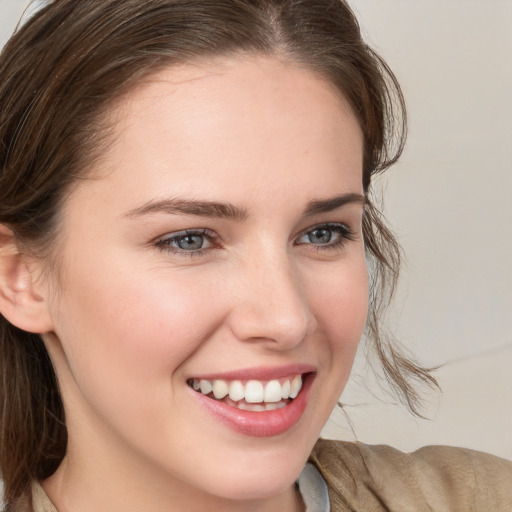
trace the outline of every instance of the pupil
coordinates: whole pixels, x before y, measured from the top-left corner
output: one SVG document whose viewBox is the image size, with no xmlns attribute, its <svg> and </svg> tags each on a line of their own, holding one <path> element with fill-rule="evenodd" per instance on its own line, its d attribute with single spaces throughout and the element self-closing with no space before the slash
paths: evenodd
<svg viewBox="0 0 512 512">
<path fill-rule="evenodd" d="M 198 235 L 188 235 L 179 240 L 179 244 L 178 244 L 181 249 L 201 249 L 202 245 L 202 237 Z"/>
<path fill-rule="evenodd" d="M 309 237 L 311 242 L 314 243 L 324 243 L 322 244 L 329 243 L 331 240 L 331 231 L 326 229 L 317 229 L 311 233 Z"/>
</svg>

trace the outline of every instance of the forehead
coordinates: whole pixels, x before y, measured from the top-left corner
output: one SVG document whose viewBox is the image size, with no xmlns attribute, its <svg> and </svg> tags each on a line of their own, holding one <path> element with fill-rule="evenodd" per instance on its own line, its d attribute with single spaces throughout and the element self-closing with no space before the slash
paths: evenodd
<svg viewBox="0 0 512 512">
<path fill-rule="evenodd" d="M 318 74 L 297 65 L 271 58 L 248 57 L 235 59 L 217 59 L 203 64 L 172 66 L 154 74 L 125 96 L 114 111 L 114 142 L 99 163 L 100 169 L 108 171 L 105 185 L 124 187 L 131 182 L 133 199 L 142 200 L 144 195 L 183 196 L 200 194 L 232 196 L 221 198 L 236 203 L 237 195 L 248 193 L 269 194 L 269 184 L 273 184 L 274 190 L 282 194 L 301 177 L 303 187 L 319 187 L 318 178 L 325 177 L 325 192 L 320 188 L 318 194 L 331 196 L 333 179 L 339 181 L 339 192 L 358 192 L 362 190 L 361 179 L 363 137 L 358 123 L 348 104 L 337 90 Z"/>
</svg>

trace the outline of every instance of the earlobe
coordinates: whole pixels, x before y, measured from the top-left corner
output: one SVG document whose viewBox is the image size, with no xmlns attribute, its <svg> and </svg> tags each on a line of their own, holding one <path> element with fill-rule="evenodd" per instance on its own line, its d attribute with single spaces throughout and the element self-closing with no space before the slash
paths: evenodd
<svg viewBox="0 0 512 512">
<path fill-rule="evenodd" d="M 52 331 L 52 323 L 47 302 L 43 296 L 37 292 L 34 286 L 34 277 L 23 254 L 19 250 L 15 235 L 9 228 L 0 224 L 0 312 L 10 323 L 23 330 L 35 333 L 44 333 Z"/>
</svg>

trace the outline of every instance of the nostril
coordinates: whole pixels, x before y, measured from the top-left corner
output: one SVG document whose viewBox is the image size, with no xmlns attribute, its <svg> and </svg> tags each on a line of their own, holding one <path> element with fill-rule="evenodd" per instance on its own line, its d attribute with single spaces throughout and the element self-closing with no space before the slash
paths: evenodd
<svg viewBox="0 0 512 512">
<path fill-rule="evenodd" d="M 312 314 L 303 307 L 287 306 L 284 301 L 269 301 L 269 303 L 261 307 L 245 305 L 240 305 L 232 310 L 227 320 L 227 324 L 236 338 L 241 341 L 264 342 L 271 342 L 285 349 L 289 349 L 298 345 L 315 330 L 316 322 Z"/>
</svg>

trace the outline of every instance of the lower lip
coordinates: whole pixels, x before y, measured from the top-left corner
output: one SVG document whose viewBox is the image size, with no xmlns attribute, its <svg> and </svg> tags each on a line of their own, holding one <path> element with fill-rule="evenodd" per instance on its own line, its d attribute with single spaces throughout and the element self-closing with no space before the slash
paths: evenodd
<svg viewBox="0 0 512 512">
<path fill-rule="evenodd" d="M 244 435 L 256 437 L 267 437 L 276 436 L 289 430 L 300 421 L 307 406 L 311 387 L 314 379 L 314 374 L 303 375 L 304 381 L 301 390 L 297 397 L 285 406 L 279 409 L 259 412 L 247 411 L 236 408 L 228 405 L 223 402 L 212 399 L 191 389 L 191 391 L 199 402 L 204 407 L 219 421 L 233 430 Z"/>
</svg>

